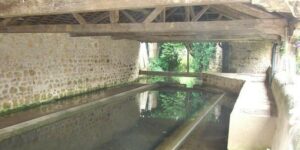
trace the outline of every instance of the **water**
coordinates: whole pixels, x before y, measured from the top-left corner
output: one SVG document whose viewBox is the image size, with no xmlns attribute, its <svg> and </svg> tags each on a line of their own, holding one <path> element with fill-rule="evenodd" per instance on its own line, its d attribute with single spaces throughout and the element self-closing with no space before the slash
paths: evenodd
<svg viewBox="0 0 300 150">
<path fill-rule="evenodd" d="M 158 91 L 148 91 L 141 93 L 137 94 L 136 103 L 139 109 L 139 118 L 134 126 L 131 128 L 114 136 L 110 141 L 95 149 L 116 150 L 149 150 L 153 149 L 162 142 L 164 138 L 168 136 L 179 126 L 187 119 L 193 115 L 197 111 L 207 105 L 208 101 L 212 101 L 213 93 L 194 92 L 176 91 L 161 89 Z"/>
<path fill-rule="evenodd" d="M 127 86 L 123 86 L 119 87 L 106 89 L 95 91 L 85 94 L 72 97 L 53 102 L 49 104 L 39 106 L 25 111 L 21 111 L 14 113 L 2 116 L 0 116 L 0 129 L 6 127 L 13 125 L 33 119 L 63 110 L 77 106 L 91 102 L 106 97 L 111 96 L 115 94 L 136 88 L 142 86 L 141 84 L 135 84 L 133 85 Z"/>
<path fill-rule="evenodd" d="M 155 90 L 146 91 L 124 98 L 110 104 L 107 104 L 94 110 L 89 110 L 71 118 L 63 120 L 54 124 L 31 131 L 4 141 L 0 141 L 0 148 L 8 149 L 37 150 L 41 149 L 46 150 L 56 149 L 57 150 L 78 150 L 82 149 L 89 150 L 148 150 L 155 149 L 165 138 L 169 136 L 181 125 L 194 114 L 209 105 L 218 98 L 221 94 L 209 92 L 204 92 L 195 89 L 163 87 Z M 15 122 L 19 123 L 18 119 L 23 117 L 29 120 L 33 118 L 31 115 L 37 113 L 35 117 L 75 106 L 96 100 L 114 93 L 124 91 L 130 87 L 124 87 L 117 90 L 102 92 L 96 92 L 81 96 L 71 98 L 65 102 L 41 106 L 43 108 L 49 107 L 48 111 L 40 111 L 45 109 L 38 108 L 10 115 L 1 119 L 0 122 L 4 123 L 8 120 L 12 121 L 5 125 L 9 125 Z M 217 117 L 208 117 L 210 121 Z"/>
</svg>

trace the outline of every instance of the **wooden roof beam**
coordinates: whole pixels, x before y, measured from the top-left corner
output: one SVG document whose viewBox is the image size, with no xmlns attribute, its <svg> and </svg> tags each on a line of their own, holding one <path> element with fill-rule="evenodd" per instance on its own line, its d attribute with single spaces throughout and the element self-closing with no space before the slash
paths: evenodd
<svg viewBox="0 0 300 150">
<path fill-rule="evenodd" d="M 197 5 L 224 4 L 231 3 L 251 3 L 251 0 L 51 0 L 53 1 L 45 0 L 27 0 L 23 1 L 19 0 L 7 0 L 0 3 L 0 17 L 4 18 L 9 17 L 23 16 L 46 15 L 56 14 L 75 13 L 104 11 L 131 9 L 154 8 L 162 6 L 165 7 L 188 6 Z"/>
<path fill-rule="evenodd" d="M 209 41 L 236 41 L 247 40 L 245 41 L 254 40 L 272 40 L 276 41 L 280 39 L 279 36 L 275 35 L 261 35 L 259 34 L 250 36 L 248 35 L 224 35 L 220 34 L 222 35 L 204 35 L 184 36 L 148 36 L 150 35 L 142 36 L 144 35 L 136 36 L 130 36 L 126 35 L 120 36 L 112 36 L 112 38 L 117 40 L 120 39 L 124 39 L 135 40 L 145 42 L 181 42 L 188 41 L 192 42 Z"/>
<path fill-rule="evenodd" d="M 14 18 L 6 18 L 0 22 L 0 26 L 6 26 L 14 20 Z"/>
<path fill-rule="evenodd" d="M 212 10 L 220 14 L 222 14 L 227 17 L 231 19 L 254 19 L 255 17 L 245 14 L 235 10 L 223 5 L 213 5 L 212 7 L 211 5 L 211 10 Z"/>
<path fill-rule="evenodd" d="M 34 25 L 12 26 L 0 27 L 0 32 L 5 33 L 161 33 L 184 32 L 206 32 L 236 30 L 255 30 L 260 31 L 263 33 L 269 34 L 284 35 L 284 27 L 287 25 L 286 20 L 282 19 L 250 19 L 248 20 L 241 20 L 219 21 L 212 21 L 190 22 L 162 23 L 142 23 L 104 24 L 97 24 L 75 25 Z"/>
<path fill-rule="evenodd" d="M 280 18 L 280 17 L 269 12 L 267 12 L 261 9 L 257 8 L 256 7 L 241 3 L 236 3 L 234 4 L 225 4 L 225 6 L 226 6 L 237 11 L 250 15 L 257 18 Z"/>
</svg>

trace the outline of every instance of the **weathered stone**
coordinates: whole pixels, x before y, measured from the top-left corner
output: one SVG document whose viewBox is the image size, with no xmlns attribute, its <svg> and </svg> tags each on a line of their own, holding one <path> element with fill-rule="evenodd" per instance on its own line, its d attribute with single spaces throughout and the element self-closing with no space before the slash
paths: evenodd
<svg viewBox="0 0 300 150">
<path fill-rule="evenodd" d="M 11 93 L 9 94 L 14 94 L 18 92 L 18 89 L 14 87 L 11 87 L 9 91 Z"/>
<path fill-rule="evenodd" d="M 121 40 L 112 40 L 107 37 L 96 38 L 92 37 L 79 37 L 73 38 L 66 34 L 0 34 L 0 64 L 0 85 L 3 85 L 1 92 L 6 98 L 0 101 L 17 101 L 24 98 L 26 102 L 32 101 L 32 103 L 49 100 L 59 96 L 67 96 L 71 94 L 84 92 L 88 89 L 93 89 L 106 86 L 110 86 L 135 80 L 138 74 L 138 68 L 137 61 L 138 57 L 139 43 L 135 41 Z M 32 99 L 28 99 L 30 95 Z"/>
<path fill-rule="evenodd" d="M 228 57 L 227 59 L 225 58 L 227 61 L 228 68 L 227 68 L 226 72 L 235 73 L 265 73 L 268 68 L 271 64 L 272 43 L 268 41 L 263 41 L 261 42 L 230 42 L 229 45 L 229 50 L 225 52 L 228 53 L 223 57 Z"/>
</svg>

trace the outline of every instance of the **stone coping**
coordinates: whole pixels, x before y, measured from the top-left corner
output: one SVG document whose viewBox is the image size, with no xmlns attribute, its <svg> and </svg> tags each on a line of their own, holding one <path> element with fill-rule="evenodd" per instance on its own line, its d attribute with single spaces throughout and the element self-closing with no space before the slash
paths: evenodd
<svg viewBox="0 0 300 150">
<path fill-rule="evenodd" d="M 232 79 L 236 79 L 244 81 L 260 82 L 264 82 L 266 78 L 266 75 L 264 74 L 260 74 L 244 73 L 204 73 L 204 74 L 217 76 L 224 77 Z"/>
<path fill-rule="evenodd" d="M 265 74 L 261 74 L 241 73 L 203 73 L 206 75 L 211 76 L 222 77 L 225 79 L 223 80 L 230 79 L 234 79 L 243 82 L 240 91 L 238 91 L 239 96 L 238 97 L 232 113 L 233 114 L 237 113 L 238 114 L 244 114 L 262 116 L 271 116 L 275 115 L 276 111 L 275 110 L 275 104 L 271 96 L 268 92 L 268 90 L 265 84 L 266 76 Z M 230 80 L 230 82 L 234 82 L 234 80 Z M 226 86 L 231 86 L 229 85 L 223 85 Z M 229 87 L 227 88 L 231 88 L 233 87 Z"/>
</svg>

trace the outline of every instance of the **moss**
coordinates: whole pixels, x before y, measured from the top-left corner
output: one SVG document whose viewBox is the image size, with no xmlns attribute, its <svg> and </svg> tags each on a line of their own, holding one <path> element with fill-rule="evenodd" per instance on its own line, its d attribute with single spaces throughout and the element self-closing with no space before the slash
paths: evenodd
<svg viewBox="0 0 300 150">
<path fill-rule="evenodd" d="M 3 105 L 4 109 L 0 111 L 0 117 L 3 116 L 22 111 L 24 111 L 38 107 L 42 105 L 44 105 L 54 103 L 58 101 L 63 101 L 73 97 L 80 96 L 86 94 L 92 93 L 100 90 L 104 90 L 110 88 L 114 88 L 127 86 L 132 84 L 136 82 L 134 80 L 133 82 L 123 83 L 124 84 L 120 83 L 119 85 L 110 85 L 112 86 L 105 85 L 105 87 L 99 86 L 98 86 L 94 88 L 88 88 L 84 87 L 85 90 L 80 90 L 76 89 L 74 90 L 70 90 L 70 89 L 63 93 L 58 96 L 52 96 L 52 98 L 47 98 L 46 94 L 42 94 L 42 98 L 44 97 L 48 99 L 44 99 L 41 101 L 42 100 L 38 97 L 40 96 L 35 95 L 35 100 L 34 98 L 33 103 L 27 104 L 23 104 L 11 109 L 11 104 L 7 102 L 6 101 Z"/>
</svg>

